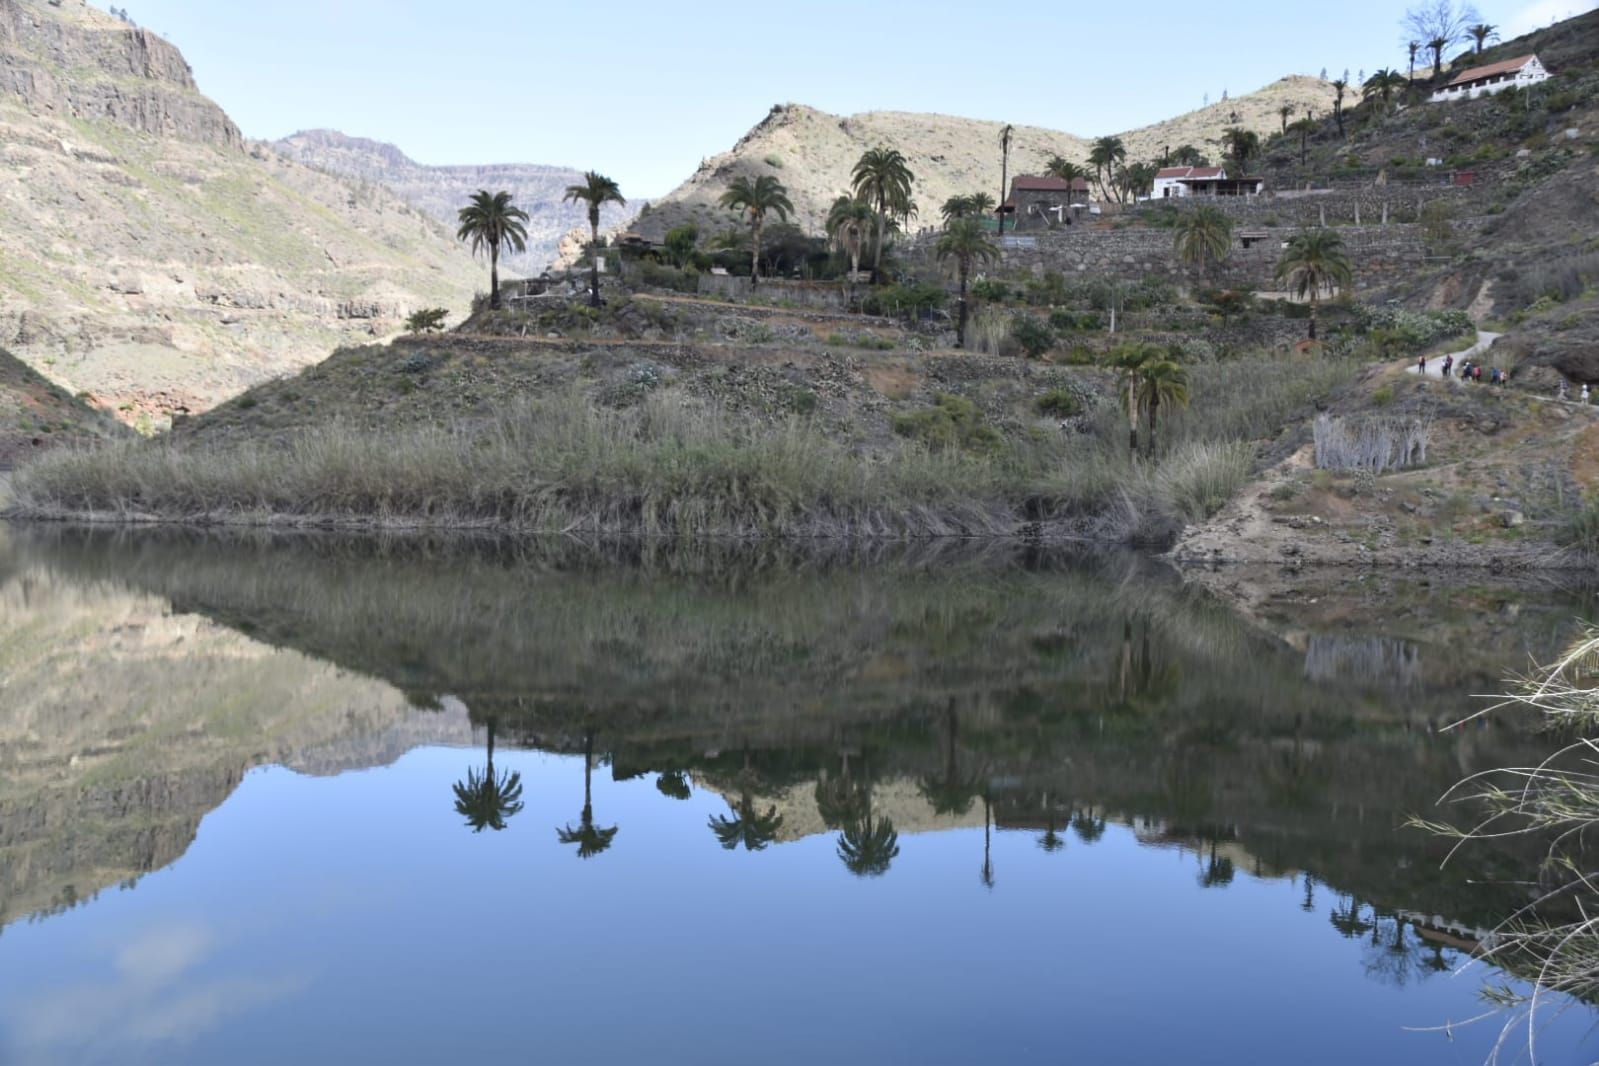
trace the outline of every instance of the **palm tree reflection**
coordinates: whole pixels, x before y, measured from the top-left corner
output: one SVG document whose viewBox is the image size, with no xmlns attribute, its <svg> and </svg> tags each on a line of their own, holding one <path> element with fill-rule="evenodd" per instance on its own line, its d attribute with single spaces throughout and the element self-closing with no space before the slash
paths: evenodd
<svg viewBox="0 0 1599 1066">
<path fill-rule="evenodd" d="M 487 724 L 486 767 L 481 774 L 475 769 L 469 769 L 465 780 L 454 783 L 455 810 L 476 833 L 486 828 L 498 831 L 506 829 L 506 820 L 523 810 L 521 775 L 515 771 L 497 773 L 493 763 L 495 726 L 492 718 Z"/>
<path fill-rule="evenodd" d="M 559 842 L 566 845 L 576 845 L 578 858 L 587 859 L 604 852 L 610 847 L 618 830 L 617 826 L 599 827 L 594 824 L 591 793 L 591 782 L 593 759 L 593 736 L 591 732 L 585 734 L 584 749 L 584 801 L 578 826 L 568 825 L 557 830 Z"/>
</svg>

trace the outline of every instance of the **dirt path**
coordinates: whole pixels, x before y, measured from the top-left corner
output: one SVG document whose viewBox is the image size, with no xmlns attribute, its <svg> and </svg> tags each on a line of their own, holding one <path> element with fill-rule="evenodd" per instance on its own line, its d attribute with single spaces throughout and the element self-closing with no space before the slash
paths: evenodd
<svg viewBox="0 0 1599 1066">
<path fill-rule="evenodd" d="M 1457 367 L 1467 360 L 1473 360 L 1487 352 L 1503 334 L 1478 330 L 1476 342 L 1469 348 L 1453 355 L 1453 367 Z M 1445 380 L 1443 372 L 1444 357 L 1433 357 L 1426 361 L 1425 377 Z M 1419 361 L 1415 362 L 1407 361 L 1404 366 L 1407 373 L 1414 375 L 1421 373 Z M 1459 379 L 1452 376 L 1448 379 L 1457 384 L 1465 384 Z"/>
</svg>

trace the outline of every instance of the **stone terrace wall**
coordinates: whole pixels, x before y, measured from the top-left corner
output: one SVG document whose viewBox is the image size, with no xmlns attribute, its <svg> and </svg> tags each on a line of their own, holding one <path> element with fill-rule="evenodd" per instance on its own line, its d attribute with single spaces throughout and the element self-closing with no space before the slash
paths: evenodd
<svg viewBox="0 0 1599 1066">
<path fill-rule="evenodd" d="M 1449 203 L 1457 219 L 1483 215 L 1491 200 L 1491 186 L 1479 185 L 1465 187 L 1441 184 L 1342 187 L 1332 189 L 1282 190 L 1255 198 L 1192 198 L 1182 201 L 1167 201 L 1183 211 L 1204 204 L 1218 207 L 1243 228 L 1256 228 L 1273 226 L 1296 227 L 1324 225 L 1346 225 L 1358 223 L 1365 226 L 1381 224 L 1385 205 L 1390 223 L 1418 222 L 1425 204 L 1437 202 Z M 1148 205 L 1137 208 L 1132 217 L 1170 209 L 1163 206 Z"/>
<path fill-rule="evenodd" d="M 789 281 L 780 279 L 762 279 L 758 286 L 752 286 L 750 278 L 727 275 L 700 274 L 697 291 L 701 295 L 748 303 L 754 298 L 775 303 L 786 302 L 803 307 L 826 310 L 843 311 L 846 305 L 846 295 L 841 282 L 826 283 Z"/>
</svg>

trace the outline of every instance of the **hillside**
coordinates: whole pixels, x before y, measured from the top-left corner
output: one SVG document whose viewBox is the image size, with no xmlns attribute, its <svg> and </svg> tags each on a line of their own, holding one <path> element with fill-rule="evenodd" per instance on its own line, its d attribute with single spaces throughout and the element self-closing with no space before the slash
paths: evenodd
<svg viewBox="0 0 1599 1066">
<path fill-rule="evenodd" d="M 410 309 L 436 305 L 462 311 L 483 278 L 481 269 L 437 223 L 380 188 L 361 188 L 246 143 L 225 113 L 197 90 L 184 58 L 172 44 L 75 0 L 0 0 L 0 302 L 0 343 L 59 385 L 132 423 L 159 425 L 171 412 L 205 408 L 253 383 L 311 363 L 340 343 L 392 333 Z"/>
<path fill-rule="evenodd" d="M 47 446 L 120 436 L 128 431 L 107 414 L 74 397 L 0 348 L 0 470 L 5 470 L 21 458 Z"/>
<path fill-rule="evenodd" d="M 556 257 L 559 238 L 577 226 L 587 227 L 586 209 L 561 201 L 567 186 L 582 181 L 582 173 L 576 169 L 532 164 L 433 166 L 417 163 L 394 145 L 329 130 L 302 131 L 272 143 L 271 147 L 294 161 L 334 174 L 385 187 L 410 205 L 447 226 L 454 227 L 458 210 L 471 194 L 481 189 L 509 190 L 529 216 L 527 254 L 507 256 L 502 262 L 508 273 L 536 275 Z M 602 212 L 602 225 L 608 228 L 625 225 L 637 212 L 636 203 L 624 208 L 609 206 Z"/>
<path fill-rule="evenodd" d="M 884 144 L 899 149 L 906 156 L 917 180 L 914 196 L 920 208 L 919 225 L 937 224 L 937 208 L 947 197 L 983 190 L 998 195 L 1000 183 L 999 138 L 1004 122 L 930 114 L 876 111 L 840 118 L 796 103 L 778 105 L 731 149 L 709 158 L 682 184 L 655 203 L 633 228 L 656 240 L 671 226 L 691 218 L 714 233 L 734 221 L 715 201 L 738 174 L 775 174 L 787 187 L 802 228 L 819 229 L 834 198 L 849 188 L 849 172 L 864 150 Z M 1121 133 L 1131 160 L 1158 160 L 1164 150 L 1188 143 L 1216 158 L 1221 130 L 1236 123 L 1265 135 L 1280 128 L 1280 106 L 1321 113 L 1332 107 L 1333 89 L 1316 78 L 1296 76 L 1284 78 L 1262 89 L 1143 128 Z M 1053 154 L 1084 164 L 1091 145 L 1090 138 L 1029 126 L 1016 126 L 1013 135 L 1010 174 L 1039 173 Z"/>
</svg>

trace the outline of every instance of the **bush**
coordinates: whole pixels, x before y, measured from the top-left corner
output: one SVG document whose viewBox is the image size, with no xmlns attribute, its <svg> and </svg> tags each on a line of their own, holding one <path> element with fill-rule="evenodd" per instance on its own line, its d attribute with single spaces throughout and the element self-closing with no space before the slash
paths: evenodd
<svg viewBox="0 0 1599 1066">
<path fill-rule="evenodd" d="M 447 310 L 443 308 L 430 308 L 416 310 L 406 319 L 406 329 L 412 333 L 424 333 L 442 330 L 444 321 L 448 314 Z"/>
<path fill-rule="evenodd" d="M 1082 404 L 1075 392 L 1063 387 L 1057 387 L 1051 389 L 1038 398 L 1035 405 L 1041 414 L 1053 417 L 1064 418 L 1074 417 L 1082 412 Z"/>
<path fill-rule="evenodd" d="M 1054 347 L 1057 339 L 1055 333 L 1048 324 L 1029 314 L 1019 314 L 1013 318 L 1011 326 L 1011 336 L 1026 357 L 1033 359 L 1040 358 Z"/>
<path fill-rule="evenodd" d="M 970 286 L 971 296 L 984 302 L 993 303 L 1004 303 L 1009 297 L 1010 293 L 1009 286 L 1003 281 L 985 278 L 977 281 Z"/>
<path fill-rule="evenodd" d="M 1232 441 L 1216 443 L 1191 442 L 1184 445 L 1163 461 L 1156 474 L 1157 489 L 1164 502 L 1173 510 L 1191 522 L 1204 521 L 1221 509 L 1249 479 L 1254 453 L 1252 446 L 1245 442 Z"/>
<path fill-rule="evenodd" d="M 895 433 L 918 441 L 935 450 L 958 446 L 983 450 L 997 445 L 999 438 L 993 429 L 982 424 L 980 412 L 971 400 L 950 394 L 938 394 L 932 407 L 912 412 L 903 412 L 893 415 L 892 426 Z"/>
<path fill-rule="evenodd" d="M 864 314 L 882 316 L 901 316 L 913 319 L 927 318 L 943 308 L 948 298 L 941 286 L 929 284 L 913 283 L 908 285 L 898 284 L 870 290 L 861 297 L 861 308 Z"/>
</svg>

